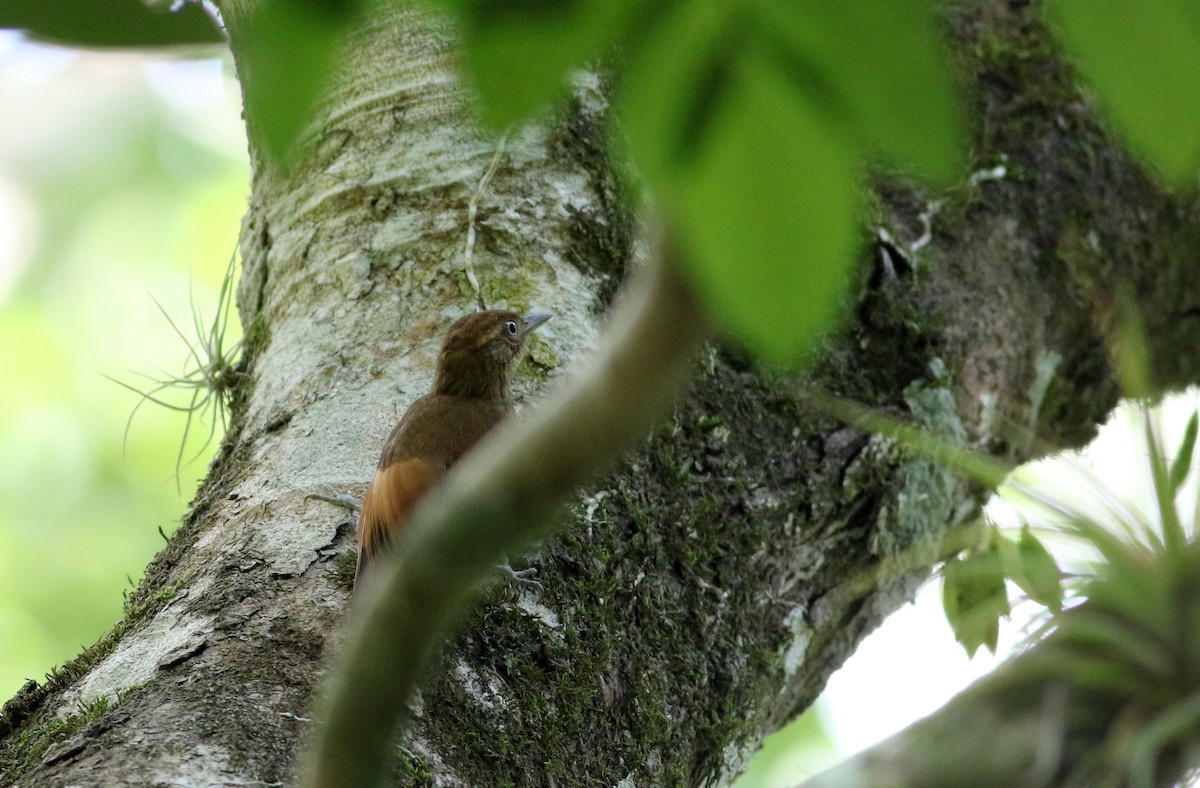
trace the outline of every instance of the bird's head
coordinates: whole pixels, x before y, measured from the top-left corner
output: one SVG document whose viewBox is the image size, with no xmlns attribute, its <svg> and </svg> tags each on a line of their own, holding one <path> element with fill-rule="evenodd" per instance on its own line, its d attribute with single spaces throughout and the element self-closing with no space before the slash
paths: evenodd
<svg viewBox="0 0 1200 788">
<path fill-rule="evenodd" d="M 446 333 L 439 355 L 433 392 L 471 398 L 504 400 L 508 398 L 508 380 L 510 372 L 525 350 L 527 337 L 539 326 L 552 316 L 550 312 L 536 312 L 523 316 L 503 310 L 489 310 L 468 315 L 456 321 Z"/>
</svg>

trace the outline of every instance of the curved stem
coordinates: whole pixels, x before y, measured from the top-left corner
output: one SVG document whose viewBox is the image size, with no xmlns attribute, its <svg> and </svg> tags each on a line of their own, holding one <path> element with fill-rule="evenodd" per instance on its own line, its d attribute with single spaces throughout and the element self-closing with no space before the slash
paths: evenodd
<svg viewBox="0 0 1200 788">
<path fill-rule="evenodd" d="M 408 714 L 408 704 L 441 637 L 498 562 L 551 529 L 557 509 L 580 486 L 615 463 L 623 451 L 636 444 L 667 411 L 689 377 L 693 353 L 709 334 L 701 309 L 677 275 L 672 262 L 660 256 L 633 281 L 625 302 L 617 307 L 606 345 L 585 371 L 534 409 L 529 418 L 513 420 L 489 437 L 453 470 L 446 483 L 422 501 L 392 553 L 395 558 L 380 568 L 376 582 L 366 584 L 351 613 L 344 651 L 323 687 L 316 738 L 306 756 L 305 786 L 375 786 L 382 776 L 388 744 Z"/>
</svg>

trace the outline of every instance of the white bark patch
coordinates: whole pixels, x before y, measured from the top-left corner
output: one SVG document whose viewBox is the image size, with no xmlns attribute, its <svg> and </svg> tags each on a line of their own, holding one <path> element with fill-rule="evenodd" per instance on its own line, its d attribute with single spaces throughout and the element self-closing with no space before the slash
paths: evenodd
<svg viewBox="0 0 1200 788">
<path fill-rule="evenodd" d="M 280 413 L 297 413 L 311 403 L 304 400 L 311 386 L 310 381 L 321 378 L 321 366 L 329 361 L 329 347 L 337 347 L 345 338 L 338 335 L 339 326 L 330 321 L 313 319 L 300 321 L 284 320 L 273 329 L 270 351 L 260 359 L 255 394 L 251 401 L 248 416 L 248 429 L 253 433 L 265 428 Z"/>
<path fill-rule="evenodd" d="M 566 367 L 555 370 L 555 375 L 560 375 L 585 361 L 591 350 L 598 345 L 600 331 L 594 311 L 594 302 L 591 295 L 597 289 L 597 280 L 581 273 L 578 268 L 564 261 L 556 251 L 548 250 L 542 254 L 542 259 L 552 271 L 551 281 L 539 280 L 530 301 L 534 307 L 554 312 L 554 317 L 537 331 L 535 336 L 547 342 L 559 358 L 571 360 Z"/>
<path fill-rule="evenodd" d="M 790 629 L 792 637 L 783 652 L 783 665 L 785 674 L 789 679 L 796 674 L 803 665 L 807 649 L 812 637 L 812 630 L 805 622 L 805 609 L 801 607 L 793 607 L 784 618 L 784 625 Z"/>
<path fill-rule="evenodd" d="M 421 738 L 414 738 L 408 745 L 409 752 L 424 760 L 428 767 L 431 774 L 437 775 L 437 785 L 443 788 L 465 788 L 469 784 L 455 773 L 446 765 L 439 752 L 430 746 L 426 740 Z"/>
<path fill-rule="evenodd" d="M 252 553 L 264 555 L 273 573 L 283 576 L 293 576 L 301 574 L 318 558 L 317 552 L 331 544 L 336 536 L 338 518 L 332 519 L 325 515 L 315 515 L 311 510 L 306 517 L 274 517 L 269 522 L 269 527 L 257 529 L 251 547 Z"/>
<path fill-rule="evenodd" d="M 571 172 L 564 172 L 550 174 L 546 179 L 546 186 L 553 191 L 551 204 L 561 218 L 569 218 L 574 212 L 589 211 L 598 216 L 594 200 L 587 190 L 589 185 L 588 178 L 585 173 Z"/>
<path fill-rule="evenodd" d="M 161 752 L 152 765 L 152 769 L 148 775 L 147 784 L 157 785 L 188 786 L 268 785 L 259 781 L 255 781 L 251 775 L 234 767 L 228 753 L 223 749 L 204 742 L 190 749 L 184 749 L 174 752 Z"/>
<path fill-rule="evenodd" d="M 373 252 L 390 251 L 418 241 L 428 231 L 430 223 L 428 214 L 415 210 L 397 207 L 391 215 L 374 229 L 370 244 Z M 392 257 L 393 262 L 400 262 L 403 258 L 397 255 Z"/>
<path fill-rule="evenodd" d="M 597 72 L 580 69 L 572 72 L 569 77 L 573 95 L 580 103 L 581 108 L 585 115 L 602 116 L 609 107 L 609 101 Z"/>
<path fill-rule="evenodd" d="M 745 765 L 757 747 L 757 741 L 753 747 L 749 742 L 739 744 L 735 742 L 731 742 L 722 749 L 722 769 L 717 779 L 708 784 L 721 785 L 730 785 L 745 769 Z"/>
<path fill-rule="evenodd" d="M 77 712 L 79 708 L 103 696 L 116 703 L 122 693 L 155 677 L 160 667 L 166 667 L 192 656 L 204 648 L 213 629 L 211 617 L 183 615 L 181 606 L 170 605 L 161 611 L 142 629 L 125 637 L 110 655 L 103 660 L 75 687 L 64 693 L 56 713 L 61 718 Z"/>
<path fill-rule="evenodd" d="M 315 279 L 318 284 L 325 284 L 335 278 L 342 291 L 346 293 L 352 299 L 356 300 L 366 294 L 370 288 L 371 261 L 369 256 L 361 250 L 355 250 L 344 255 L 333 263 L 328 270 L 323 270 L 317 274 Z"/>
<path fill-rule="evenodd" d="M 551 630 L 558 630 L 561 626 L 559 617 L 556 612 L 540 602 L 529 593 L 522 592 L 516 606 L 526 613 L 539 621 Z"/>
<path fill-rule="evenodd" d="M 490 710 L 502 709 L 508 707 L 508 700 L 502 693 L 500 683 L 493 678 L 489 679 L 486 686 L 480 676 L 464 661 L 460 659 L 455 665 L 455 674 L 470 697 L 482 708 Z"/>
<path fill-rule="evenodd" d="M 780 495 L 774 491 L 764 487 L 760 487 L 752 492 L 748 497 L 746 502 L 749 508 L 757 511 L 778 509 L 784 502 Z"/>
</svg>

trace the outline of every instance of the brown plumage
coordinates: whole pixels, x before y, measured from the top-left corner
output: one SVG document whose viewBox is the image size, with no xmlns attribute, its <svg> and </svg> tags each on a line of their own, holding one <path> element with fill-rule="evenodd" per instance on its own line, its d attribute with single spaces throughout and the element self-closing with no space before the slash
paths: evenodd
<svg viewBox="0 0 1200 788">
<path fill-rule="evenodd" d="M 523 351 L 528 334 L 551 317 L 550 313 L 535 313 L 522 317 L 512 312 L 492 310 L 475 313 L 459 319 L 448 330 L 439 353 L 435 378 L 431 391 L 410 406 L 385 443 L 375 477 L 367 491 L 359 517 L 357 534 L 359 550 L 355 584 L 360 583 L 366 569 L 402 528 L 416 502 L 443 477 L 447 470 L 512 410 L 508 377 Z"/>
</svg>

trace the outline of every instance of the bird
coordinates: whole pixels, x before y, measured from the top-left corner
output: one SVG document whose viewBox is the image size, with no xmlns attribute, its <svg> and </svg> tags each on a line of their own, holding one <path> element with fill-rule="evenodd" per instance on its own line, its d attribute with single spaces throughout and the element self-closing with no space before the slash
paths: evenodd
<svg viewBox="0 0 1200 788">
<path fill-rule="evenodd" d="M 522 316 L 505 310 L 489 310 L 468 314 L 452 324 L 444 336 L 437 359 L 431 391 L 411 404 L 384 444 L 377 468 L 360 508 L 357 529 L 358 552 L 354 586 L 358 589 L 374 561 L 387 549 L 405 525 L 415 504 L 444 477 L 448 470 L 502 420 L 513 413 L 510 389 L 511 373 L 525 351 L 530 334 L 553 316 L 551 312 L 535 312 Z"/>
</svg>

